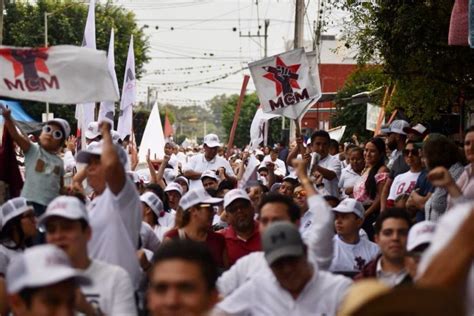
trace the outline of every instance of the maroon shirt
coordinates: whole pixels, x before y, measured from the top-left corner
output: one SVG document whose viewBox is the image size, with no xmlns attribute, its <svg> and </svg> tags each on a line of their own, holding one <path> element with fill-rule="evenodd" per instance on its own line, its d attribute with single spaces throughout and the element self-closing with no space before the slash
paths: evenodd
<svg viewBox="0 0 474 316">
<path fill-rule="evenodd" d="M 226 247 L 226 243 L 224 237 L 220 234 L 214 232 L 209 230 L 205 243 L 209 249 L 218 267 L 223 268 L 225 267 L 223 262 L 224 252 Z M 164 238 L 179 239 L 178 229 L 172 229 L 165 233 Z M 187 237 L 186 235 L 186 239 L 190 239 Z"/>
<path fill-rule="evenodd" d="M 252 252 L 258 251 L 262 251 L 261 242 L 261 235 L 260 235 L 258 222 L 254 222 L 254 230 L 252 234 L 248 240 L 244 240 L 238 237 L 235 231 L 232 226 L 230 226 L 218 232 L 225 237 L 226 244 L 229 260 L 229 264 L 232 265 L 240 258 Z"/>
</svg>

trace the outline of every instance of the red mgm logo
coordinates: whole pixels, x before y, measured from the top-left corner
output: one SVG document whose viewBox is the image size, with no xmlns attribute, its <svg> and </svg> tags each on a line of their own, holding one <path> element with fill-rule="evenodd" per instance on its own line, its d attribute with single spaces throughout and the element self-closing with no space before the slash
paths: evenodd
<svg viewBox="0 0 474 316">
<path fill-rule="evenodd" d="M 51 75 L 45 62 L 48 58 L 47 48 L 41 48 L 37 49 L 0 49 L 0 55 L 12 63 L 14 74 L 14 79 L 8 78 L 3 78 L 4 83 L 9 90 L 17 90 L 33 92 L 38 91 L 45 91 L 48 89 L 59 89 L 59 82 L 57 76 Z M 49 79 L 40 76 L 39 73 L 45 74 L 49 76 Z M 23 79 L 19 77 L 23 74 Z"/>
</svg>

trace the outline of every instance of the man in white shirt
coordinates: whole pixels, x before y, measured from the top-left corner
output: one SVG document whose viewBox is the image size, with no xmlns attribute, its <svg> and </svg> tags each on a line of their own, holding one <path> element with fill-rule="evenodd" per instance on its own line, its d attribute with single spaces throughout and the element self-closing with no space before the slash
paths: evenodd
<svg viewBox="0 0 474 316">
<path fill-rule="evenodd" d="M 39 225 L 46 229 L 46 241 L 60 248 L 66 252 L 73 267 L 81 272 L 91 280 L 91 284 L 81 286 L 81 291 L 85 298 L 78 307 L 80 311 L 87 315 L 137 315 L 134 296 L 134 289 L 129 275 L 123 268 L 90 258 L 87 249 L 87 245 L 93 233 L 89 224 L 89 219 L 85 205 L 75 197 L 61 196 L 50 202 L 44 215 L 40 217 Z"/>
<path fill-rule="evenodd" d="M 329 271 L 334 272 L 340 272 L 351 276 L 358 272 L 363 268 L 365 264 L 376 258 L 379 252 L 378 245 L 364 238 L 360 238 L 359 231 L 362 226 L 364 219 L 364 208 L 361 203 L 351 198 L 347 198 L 341 201 L 337 207 L 333 208 L 335 216 L 335 224 L 336 234 L 333 239 L 334 245 L 334 256 Z"/>
<path fill-rule="evenodd" d="M 341 163 L 339 159 L 330 155 L 329 154 L 329 148 L 330 136 L 325 130 L 318 130 L 313 133 L 311 137 L 311 147 L 313 152 L 312 159 L 310 166 L 312 175 L 317 174 L 321 175 L 323 179 L 324 188 L 331 196 L 339 197 L 338 181 L 341 174 Z"/>
<path fill-rule="evenodd" d="M 204 137 L 203 149 L 204 147 L 204 153 L 195 155 L 188 160 L 188 162 L 183 169 L 183 175 L 190 180 L 190 185 L 189 190 L 202 188 L 202 183 L 200 179 L 203 172 L 208 170 L 212 170 L 216 171 L 222 168 L 224 169 L 226 178 L 235 179 L 235 175 L 228 161 L 221 157 L 217 156 L 218 149 L 221 147 L 218 136 L 214 134 L 209 134 Z"/>
<path fill-rule="evenodd" d="M 279 149 L 277 148 L 271 148 L 270 150 L 270 154 L 265 157 L 263 161 L 265 164 L 268 163 L 273 163 L 275 166 L 275 171 L 280 171 L 278 172 L 284 176 L 288 173 L 287 172 L 285 162 L 280 159 L 278 159 Z"/>
<path fill-rule="evenodd" d="M 216 310 L 216 315 L 296 315 L 300 316 L 309 315 L 335 315 L 339 306 L 352 282 L 343 276 L 337 276 L 327 272 L 320 271 L 308 261 L 307 249 L 296 227 L 288 222 L 279 222 L 270 225 L 261 238 L 265 259 L 272 273 L 265 273 L 249 281 L 217 305 Z"/>
<path fill-rule="evenodd" d="M 76 177 L 75 181 L 81 184 L 84 174 L 87 178 L 88 184 L 93 188 L 95 197 L 88 206 L 89 214 L 89 223 L 93 232 L 88 248 L 90 257 L 112 264 L 121 266 L 129 273 L 134 286 L 138 286 L 141 272 L 136 255 L 136 250 L 139 244 L 139 237 L 142 219 L 141 212 L 142 208 L 137 189 L 131 179 L 126 175 L 124 167 L 127 161 L 127 155 L 121 147 L 112 143 L 110 131 L 110 124 L 106 122 L 101 122 L 101 132 L 103 139 L 100 143 L 94 142 L 85 150 L 80 151 L 77 156 L 77 161 L 88 165 Z"/>
</svg>

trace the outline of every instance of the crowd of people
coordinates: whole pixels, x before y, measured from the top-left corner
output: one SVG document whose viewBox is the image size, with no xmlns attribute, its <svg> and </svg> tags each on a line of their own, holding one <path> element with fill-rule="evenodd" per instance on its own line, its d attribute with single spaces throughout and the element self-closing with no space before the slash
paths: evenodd
<svg viewBox="0 0 474 316">
<path fill-rule="evenodd" d="M 20 196 L 7 199 L 0 209 L 0 315 L 177 315 L 383 315 L 383 311 L 417 315 L 474 315 L 474 182 L 472 178 L 474 159 L 474 127 L 466 130 L 463 148 L 444 135 L 429 132 L 424 125 L 395 120 L 375 137 L 363 143 L 354 138 L 350 143 L 338 144 L 325 130 L 316 130 L 307 138 L 299 135 L 289 144 L 282 142 L 250 151 L 246 148 L 225 150 L 217 135 L 208 133 L 200 147 L 184 149 L 170 141 L 166 143 L 162 160 L 147 154 L 146 163 L 139 163 L 132 141 L 120 139 L 107 121 L 91 123 L 85 133 L 87 146 L 78 151 L 67 120 L 57 119 L 49 120 L 35 138 L 24 135 L 17 128 L 9 110 L 2 107 L 5 130 L 16 144 L 23 166 L 24 185 Z M 409 303 L 405 296 L 416 300 L 416 309 Z"/>
</svg>

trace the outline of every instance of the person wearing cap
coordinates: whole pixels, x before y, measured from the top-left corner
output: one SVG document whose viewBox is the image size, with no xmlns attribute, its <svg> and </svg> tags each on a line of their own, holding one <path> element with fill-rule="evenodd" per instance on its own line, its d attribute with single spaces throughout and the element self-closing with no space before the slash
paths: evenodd
<svg viewBox="0 0 474 316">
<path fill-rule="evenodd" d="M 85 132 L 86 144 L 88 145 L 92 142 L 99 142 L 101 139 L 101 135 L 99 127 L 99 122 L 90 122 Z"/>
<path fill-rule="evenodd" d="M 57 118 L 50 120 L 43 126 L 42 131 L 39 137 L 39 143 L 33 143 L 29 139 L 18 132 L 15 123 L 11 116 L 11 110 L 0 103 L 0 109 L 4 118 L 6 129 L 14 141 L 24 153 L 25 159 L 25 181 L 20 195 L 31 202 L 35 210 L 36 216 L 40 216 L 45 210 L 49 202 L 59 195 L 63 186 L 64 164 L 63 160 L 59 157 L 59 152 L 65 141 L 70 136 L 70 127 L 67 121 L 63 119 Z"/>
<path fill-rule="evenodd" d="M 163 215 L 158 218 L 159 224 L 168 227 L 175 227 L 175 222 L 176 212 L 178 209 L 180 200 L 183 195 L 182 186 L 175 182 L 172 182 L 166 186 L 164 191 L 166 200 L 170 209 L 167 213 L 167 210 Z"/>
<path fill-rule="evenodd" d="M 339 306 L 352 283 L 348 278 L 320 270 L 308 261 L 308 250 L 299 233 L 297 227 L 287 222 L 278 222 L 270 225 L 262 236 L 262 244 L 265 260 L 271 272 L 260 275 L 250 280 L 222 301 L 216 307 L 216 315 L 226 315 L 327 315 L 335 315 Z"/>
<path fill-rule="evenodd" d="M 189 181 L 186 177 L 182 176 L 179 176 L 175 178 L 174 182 L 178 183 L 182 188 L 182 190 L 183 194 L 188 192 L 189 188 Z"/>
<path fill-rule="evenodd" d="M 26 198 L 18 197 L 9 200 L 1 206 L 1 212 L 0 247 L 0 275 L 5 276 L 7 268 L 12 259 L 17 256 L 25 250 L 27 246 L 31 245 L 33 237 L 37 234 L 36 223 L 36 219 L 33 207 L 27 203 Z"/>
<path fill-rule="evenodd" d="M 78 286 L 83 285 L 90 284 L 90 279 L 84 276 L 79 272 L 73 268 L 67 256 L 62 250 L 55 246 L 51 245 L 40 245 L 28 249 L 22 254 L 17 257 L 8 268 L 6 277 L 8 300 L 9 305 L 13 314 L 19 316 L 40 316 L 63 315 L 73 315 L 77 309 L 76 303 L 78 298 L 77 290 Z M 89 315 L 98 315 L 92 308 L 91 310 L 82 310 Z"/>
<path fill-rule="evenodd" d="M 213 307 L 218 302 L 218 293 L 216 289 L 216 281 L 218 274 L 218 270 L 215 264 L 212 254 L 206 246 L 199 242 L 188 240 L 175 240 L 164 243 L 155 254 L 151 269 L 149 275 L 149 284 L 147 294 L 147 307 L 148 311 L 151 316 L 171 315 L 207 315 Z"/>
<path fill-rule="evenodd" d="M 158 238 L 159 242 L 163 241 L 164 235 L 171 227 L 161 225 L 159 222 L 159 218 L 164 217 L 166 212 L 165 211 L 162 202 L 157 195 L 149 191 L 144 193 L 139 197 L 142 202 L 143 208 L 143 221 L 149 225 L 150 225 L 152 229 Z M 147 249 L 154 250 L 149 248 Z"/>
<path fill-rule="evenodd" d="M 359 232 L 364 221 L 364 208 L 362 204 L 354 199 L 350 198 L 346 198 L 337 205 L 333 210 L 335 217 L 335 226 L 336 234 L 333 238 L 334 248 L 334 256 L 329 271 L 337 273 L 342 273 L 351 276 L 357 273 L 363 268 L 365 264 L 376 258 L 379 253 L 379 249 L 378 245 L 364 238 L 360 237 Z"/>
<path fill-rule="evenodd" d="M 61 196 L 50 202 L 46 211 L 39 220 L 39 226 L 45 229 L 47 243 L 58 247 L 66 253 L 73 268 L 78 270 L 85 276 L 92 281 L 91 284 L 80 286 L 85 299 L 82 309 L 87 310 L 91 308 L 95 309 L 95 315 L 137 315 L 134 297 L 134 289 L 130 277 L 126 271 L 121 267 L 90 258 L 87 246 L 93 232 L 89 223 L 89 217 L 85 205 L 75 197 Z"/>
<path fill-rule="evenodd" d="M 223 236 L 211 230 L 214 214 L 214 205 L 221 203 L 223 199 L 211 197 L 203 188 L 191 190 L 182 197 L 179 203 L 179 208 L 176 217 L 176 228 L 169 230 L 165 235 L 164 240 L 183 239 L 189 239 L 205 243 L 210 250 L 217 266 L 221 269 L 228 267 L 228 259 L 225 240 Z"/>
<path fill-rule="evenodd" d="M 225 237 L 226 244 L 229 260 L 229 264 L 232 265 L 240 258 L 254 251 L 261 251 L 261 239 L 259 231 L 258 222 L 254 221 L 255 212 L 247 192 L 241 189 L 232 189 L 224 195 L 224 207 L 226 214 L 226 219 L 229 226 L 219 232 Z"/>
<path fill-rule="evenodd" d="M 297 178 L 292 176 L 286 176 L 283 180 L 279 188 L 278 189 L 278 193 L 280 193 L 280 194 L 292 197 L 295 187 L 298 186 L 298 182 L 299 183 Z"/>
<path fill-rule="evenodd" d="M 206 191 L 212 195 L 211 192 L 216 192 L 218 188 L 219 181 L 219 177 L 218 176 L 214 170 L 207 170 L 202 173 L 200 178 L 203 186 Z"/>
<path fill-rule="evenodd" d="M 365 265 L 361 270 L 362 271 L 353 278 L 356 280 L 366 278 L 375 278 L 389 286 L 393 287 L 404 284 L 411 284 L 412 280 L 405 267 L 405 262 L 407 239 L 408 234 L 411 224 L 411 220 L 405 209 L 393 208 L 389 208 L 378 217 L 374 227 L 375 231 L 375 240 L 380 249 L 380 255 L 376 258 Z"/>
<path fill-rule="evenodd" d="M 126 153 L 120 146 L 113 144 L 110 132 L 111 124 L 105 121 L 100 124 L 102 139 L 100 143 L 91 143 L 88 148 L 79 152 L 77 156 L 77 161 L 88 165 L 76 175 L 76 181 L 80 184 L 85 177 L 94 191 L 95 197 L 88 205 L 89 215 L 89 223 L 93 232 L 88 248 L 90 257 L 99 260 L 122 267 L 128 272 L 134 285 L 138 286 L 141 273 L 135 254 L 139 244 L 139 237 L 142 220 L 142 205 L 137 191 L 133 182 L 126 174 L 124 166 L 127 161 Z"/>
<path fill-rule="evenodd" d="M 408 272 L 414 281 L 417 275 L 418 265 L 424 253 L 430 245 L 436 230 L 436 223 L 429 221 L 422 221 L 412 226 L 408 234 L 407 245 L 407 254 L 405 258 L 405 265 Z"/>
<path fill-rule="evenodd" d="M 383 132 L 387 133 L 388 137 L 386 141 L 386 145 L 391 152 L 387 166 L 390 170 L 389 176 L 383 187 L 381 194 L 380 205 L 380 211 L 383 212 L 387 207 L 386 203 L 390 192 L 390 189 L 396 176 L 403 173 L 407 172 L 410 168 L 405 161 L 403 153 L 407 137 L 407 133 L 403 130 L 410 126 L 409 123 L 403 120 L 394 120 L 390 125 L 388 129 L 383 130 Z"/>
<path fill-rule="evenodd" d="M 235 179 L 235 175 L 229 163 L 225 158 L 217 156 L 218 147 L 221 147 L 218 136 L 214 134 L 209 134 L 204 137 L 204 143 L 203 145 L 204 153 L 195 155 L 189 159 L 187 164 L 183 167 L 183 175 L 190 180 L 189 188 L 192 189 L 202 188 L 202 183 L 200 179 L 203 172 L 207 170 L 223 170 L 226 178 Z"/>
<path fill-rule="evenodd" d="M 429 134 L 428 129 L 423 125 L 419 123 L 418 124 L 407 127 L 404 128 L 404 132 L 408 133 L 407 134 L 407 140 L 417 142 L 422 142 L 424 138 Z"/>
</svg>

